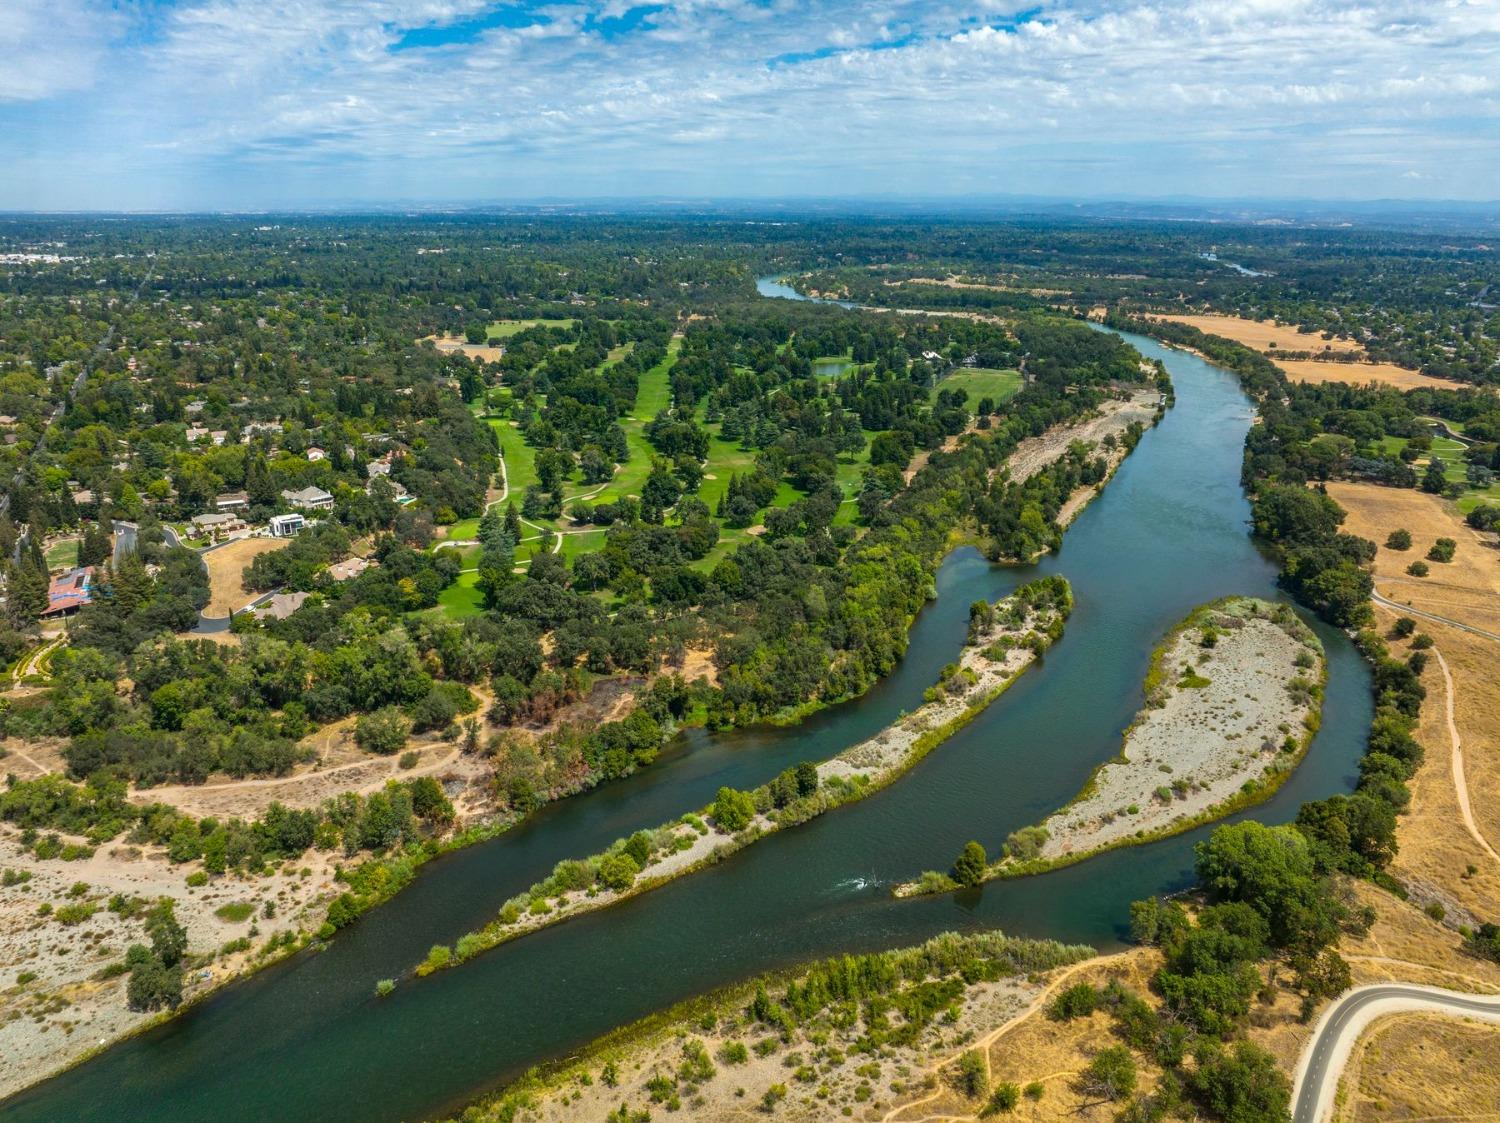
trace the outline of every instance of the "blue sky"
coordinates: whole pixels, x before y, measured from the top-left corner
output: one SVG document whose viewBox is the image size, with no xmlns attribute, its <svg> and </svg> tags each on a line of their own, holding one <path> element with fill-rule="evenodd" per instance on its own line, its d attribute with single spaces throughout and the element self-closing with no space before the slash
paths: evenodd
<svg viewBox="0 0 1500 1123">
<path fill-rule="evenodd" d="M 1011 4 L 993 0 L 802 2 L 798 0 L 681 0 L 648 4 L 457 0 L 4 0 L 0 5 L 0 208 L 223 209 L 621 197 L 976 197 L 1018 194 L 1092 198 L 1500 199 L 1500 0 L 1172 0 Z"/>
</svg>

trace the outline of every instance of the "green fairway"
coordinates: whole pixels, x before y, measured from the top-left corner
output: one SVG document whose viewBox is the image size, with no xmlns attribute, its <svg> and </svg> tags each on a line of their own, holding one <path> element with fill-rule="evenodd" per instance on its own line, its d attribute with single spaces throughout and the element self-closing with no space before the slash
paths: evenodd
<svg viewBox="0 0 1500 1123">
<path fill-rule="evenodd" d="M 450 618 L 459 619 L 480 614 L 483 610 L 483 599 L 476 586 L 478 575 L 476 571 L 461 572 L 453 583 L 439 593 L 437 610 Z"/>
<path fill-rule="evenodd" d="M 502 320 L 491 323 L 486 330 L 489 339 L 503 339 L 511 337 L 529 328 L 541 325 L 550 328 L 570 329 L 575 322 L 573 318 L 563 318 L 559 319 L 536 319 Z"/>
<path fill-rule="evenodd" d="M 998 405 L 1012 397 L 1022 388 L 1022 377 L 1018 371 L 987 368 L 960 368 L 939 381 L 930 395 L 935 399 L 937 392 L 961 389 L 968 392 L 967 405 L 972 409 L 982 398 L 989 397 Z"/>
</svg>

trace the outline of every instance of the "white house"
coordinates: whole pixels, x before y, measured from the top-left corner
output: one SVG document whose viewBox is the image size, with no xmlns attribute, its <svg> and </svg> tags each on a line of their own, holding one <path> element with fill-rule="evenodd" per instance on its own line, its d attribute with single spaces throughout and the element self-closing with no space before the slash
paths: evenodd
<svg viewBox="0 0 1500 1123">
<path fill-rule="evenodd" d="M 311 462 L 317 462 L 326 459 L 326 453 L 321 447 L 313 446 L 308 449 L 306 453 L 306 459 Z"/>
<path fill-rule="evenodd" d="M 273 537 L 282 538 L 296 537 L 306 526 L 306 519 L 299 513 L 292 513 L 273 516 L 269 521 L 270 532 Z"/>
</svg>

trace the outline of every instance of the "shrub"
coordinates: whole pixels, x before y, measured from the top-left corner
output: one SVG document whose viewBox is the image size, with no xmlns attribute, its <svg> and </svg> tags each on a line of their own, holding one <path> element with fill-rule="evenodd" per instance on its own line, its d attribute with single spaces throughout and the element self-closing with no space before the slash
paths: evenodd
<svg viewBox="0 0 1500 1123">
<path fill-rule="evenodd" d="M 54 917 L 60 924 L 70 927 L 81 923 L 89 919 L 98 909 L 97 905 L 87 902 L 76 902 L 59 907 L 55 912 Z"/>
<path fill-rule="evenodd" d="M 422 966 L 428 973 L 445 967 L 452 961 L 452 951 L 447 945 L 433 945 L 430 950 Z"/>
<path fill-rule="evenodd" d="M 403 770 L 409 770 L 415 767 L 419 761 L 420 755 L 416 750 L 410 750 L 403 753 L 399 759 L 399 767 Z"/>
<path fill-rule="evenodd" d="M 389 996 L 394 991 L 396 984 L 394 980 L 389 978 L 385 978 L 378 981 L 375 987 L 375 995 L 382 998 Z"/>
<path fill-rule="evenodd" d="M 1455 554 L 1457 543 L 1453 538 L 1439 537 L 1427 553 L 1427 560 L 1445 563 L 1451 562 Z"/>
<path fill-rule="evenodd" d="M 994 1089 L 989 1102 L 980 1115 L 984 1116 L 1013 1112 L 1019 1103 L 1021 1090 L 1017 1084 L 1009 1082 L 1003 1082 Z"/>
<path fill-rule="evenodd" d="M 719 1049 L 718 1054 L 721 1063 L 728 1065 L 737 1065 L 747 1063 L 748 1059 L 748 1049 L 742 1041 L 731 1041 L 726 1043 Z"/>
<path fill-rule="evenodd" d="M 1403 528 L 1392 531 L 1388 537 L 1385 544 L 1388 549 L 1403 551 L 1411 548 L 1412 538 L 1409 531 Z"/>
<path fill-rule="evenodd" d="M 1049 838 L 1049 834 L 1044 826 L 1031 826 L 1013 832 L 1008 836 L 1004 849 L 1007 855 L 1019 861 L 1029 861 L 1039 856 L 1042 847 Z"/>
<path fill-rule="evenodd" d="M 978 1098 L 984 1095 L 988 1086 L 987 1066 L 983 1056 L 978 1050 L 969 1050 L 960 1056 L 954 1067 L 952 1078 L 953 1085 L 959 1093 L 970 1098 Z"/>
<path fill-rule="evenodd" d="M 253 904 L 246 902 L 234 902 L 221 906 L 215 910 L 215 915 L 225 922 L 238 923 L 248 919 L 253 911 Z"/>
<path fill-rule="evenodd" d="M 1425 562 L 1419 561 L 1413 561 L 1406 569 L 1406 574 L 1417 577 L 1426 577 L 1430 571 L 1428 566 Z"/>
<path fill-rule="evenodd" d="M 623 892 L 632 886 L 640 868 L 630 854 L 621 851 L 607 855 L 601 862 L 598 871 L 598 881 L 615 892 Z"/>
<path fill-rule="evenodd" d="M 1079 982 L 1066 988 L 1058 994 L 1048 1008 L 1048 1016 L 1054 1020 L 1064 1021 L 1091 1014 L 1098 1008 L 1099 994 L 1095 987 L 1086 982 Z"/>
</svg>

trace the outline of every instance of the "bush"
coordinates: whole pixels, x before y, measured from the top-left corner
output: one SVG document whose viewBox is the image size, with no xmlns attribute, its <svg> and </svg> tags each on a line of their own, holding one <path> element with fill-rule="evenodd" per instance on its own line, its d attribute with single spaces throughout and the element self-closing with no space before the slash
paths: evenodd
<svg viewBox="0 0 1500 1123">
<path fill-rule="evenodd" d="M 375 987 L 375 995 L 382 998 L 389 996 L 394 991 L 396 984 L 394 980 L 389 978 L 385 978 L 378 981 Z"/>
<path fill-rule="evenodd" d="M 640 869 L 635 860 L 627 853 L 622 851 L 606 855 L 599 865 L 598 878 L 600 883 L 617 892 L 623 892 L 632 886 Z"/>
<path fill-rule="evenodd" d="M 738 1065 L 748 1063 L 748 1049 L 742 1041 L 731 1041 L 726 1043 L 719 1049 L 718 1054 L 721 1063 L 728 1065 Z"/>
<path fill-rule="evenodd" d="M 1412 548 L 1412 538 L 1410 532 L 1404 528 L 1392 531 L 1388 537 L 1385 544 L 1388 549 L 1402 551 Z"/>
<path fill-rule="evenodd" d="M 1417 577 L 1426 577 L 1430 571 L 1428 566 L 1425 562 L 1419 561 L 1413 561 L 1406 569 L 1406 574 Z"/>
<path fill-rule="evenodd" d="M 987 1066 L 983 1055 L 978 1050 L 970 1050 L 961 1055 L 954 1067 L 952 1078 L 953 1085 L 959 1093 L 969 1098 L 978 1098 L 984 1096 L 988 1086 Z"/>
<path fill-rule="evenodd" d="M 57 908 L 53 917 L 61 924 L 68 927 L 75 926 L 89 919 L 98 909 L 97 905 L 87 902 L 75 902 Z"/>
<path fill-rule="evenodd" d="M 1451 562 L 1455 554 L 1457 543 L 1453 538 L 1439 537 L 1427 553 L 1427 560 L 1445 563 Z"/>
<path fill-rule="evenodd" d="M 1013 1112 L 1019 1103 L 1021 1090 L 1017 1084 L 1009 1082 L 1003 1082 L 994 1089 L 989 1102 L 980 1115 L 984 1116 Z"/>
<path fill-rule="evenodd" d="M 234 902 L 221 906 L 215 910 L 215 915 L 226 922 L 237 923 L 242 922 L 249 918 L 253 910 L 253 904 L 246 902 Z"/>
<path fill-rule="evenodd" d="M 422 966 L 428 972 L 445 968 L 452 960 L 452 951 L 447 945 L 433 945 L 430 950 Z"/>
<path fill-rule="evenodd" d="M 1064 1021 L 1091 1014 L 1097 1009 L 1099 1002 L 1099 993 L 1094 986 L 1086 982 L 1080 982 L 1066 988 L 1058 994 L 1048 1008 L 1048 1016 L 1054 1020 Z"/>
</svg>

